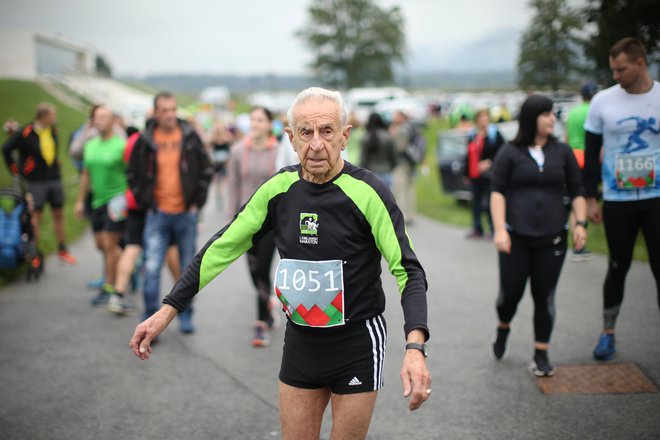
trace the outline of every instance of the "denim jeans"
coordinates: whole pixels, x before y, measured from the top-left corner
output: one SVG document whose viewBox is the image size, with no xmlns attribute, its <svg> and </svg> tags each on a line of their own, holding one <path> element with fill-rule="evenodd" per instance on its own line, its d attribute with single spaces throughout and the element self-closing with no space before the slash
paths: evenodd
<svg viewBox="0 0 660 440">
<path fill-rule="evenodd" d="M 171 242 L 177 243 L 179 254 L 181 274 L 191 262 L 196 252 L 197 214 L 189 211 L 179 214 L 170 214 L 155 210 L 147 213 L 144 235 L 145 258 L 144 269 L 145 273 L 144 288 L 145 318 L 150 316 L 160 308 L 160 282 L 161 272 L 167 250 Z M 189 304 L 185 311 L 180 313 L 190 316 L 192 312 L 192 304 Z"/>
<path fill-rule="evenodd" d="M 482 225 L 482 213 L 486 211 L 488 223 L 491 233 L 493 233 L 493 228 L 492 219 L 490 211 L 490 179 L 479 178 L 471 181 L 471 188 L 473 196 L 472 201 L 473 231 L 481 235 L 485 234 Z"/>
</svg>

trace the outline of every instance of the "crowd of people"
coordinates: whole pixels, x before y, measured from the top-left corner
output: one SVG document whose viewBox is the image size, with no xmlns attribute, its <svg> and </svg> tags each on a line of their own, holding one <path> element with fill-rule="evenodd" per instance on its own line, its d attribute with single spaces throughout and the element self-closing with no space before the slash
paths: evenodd
<svg viewBox="0 0 660 440">
<path fill-rule="evenodd" d="M 177 98 L 166 91 L 157 94 L 143 131 L 124 127 L 106 104 L 92 107 L 88 121 L 73 135 L 69 150 L 81 176 L 74 212 L 78 218 L 88 217 L 103 264 L 103 281 L 90 303 L 120 315 L 136 315 L 141 304 L 141 319 L 129 344 L 137 357 L 148 360 L 159 335 L 177 315 L 181 333 L 193 333 L 193 297 L 245 252 L 257 302 L 252 346 L 266 347 L 284 311 L 286 322 L 280 382 L 280 415 L 283 438 L 317 438 L 326 405 L 332 402 L 333 436 L 352 432 L 355 438 L 366 437 L 378 390 L 383 386 L 382 367 L 387 336 L 380 262 L 383 257 L 397 281 L 405 320 L 405 354 L 401 378 L 413 411 L 431 396 L 431 378 L 426 365 L 427 317 L 426 276 L 405 230 L 415 219 L 414 172 L 425 154 L 421 135 L 403 111 L 394 112 L 390 121 L 375 113 L 370 116 L 360 139 L 356 165 L 345 159 L 353 130 L 340 92 L 313 87 L 300 92 L 287 113 L 284 133 L 274 130 L 275 115 L 265 107 L 252 107 L 244 123 L 231 127 L 218 120 L 207 134 L 193 122 L 177 118 Z M 603 328 L 592 356 L 599 361 L 611 360 L 616 352 L 615 325 L 622 303 L 625 280 L 638 230 L 644 235 L 660 303 L 660 114 L 660 84 L 649 76 L 645 49 L 637 39 L 623 38 L 611 48 L 609 61 L 617 84 L 601 92 L 593 81 L 580 88 L 584 103 L 569 113 L 567 144 L 553 136 L 556 119 L 551 98 L 537 94 L 528 95 L 519 111 L 517 136 L 506 143 L 486 110 L 477 111 L 467 139 L 465 171 L 473 194 L 473 227 L 469 237 L 491 237 L 498 252 L 499 278 L 496 306 L 497 324 L 491 352 L 498 361 L 505 355 L 512 322 L 529 279 L 534 305 L 533 373 L 541 377 L 555 374 L 548 352 L 556 312 L 554 297 L 570 241 L 576 255 L 587 256 L 587 221 L 604 222 L 610 259 L 603 289 Z M 62 179 L 59 165 L 55 107 L 46 103 L 38 105 L 34 121 L 14 131 L 2 148 L 9 171 L 26 179 L 32 197 L 36 235 L 45 203 L 51 204 L 60 260 L 72 265 L 77 262 L 65 246 Z M 199 249 L 196 245 L 201 215 L 213 181 L 226 206 L 227 223 Z M 127 293 L 132 275 L 143 271 L 143 300 L 137 304 Z M 172 291 L 161 300 L 160 275 L 166 263 L 176 282 Z M 280 256 L 273 279 L 270 272 L 276 250 Z M 488 233 L 482 224 L 482 213 L 488 213 Z"/>
</svg>

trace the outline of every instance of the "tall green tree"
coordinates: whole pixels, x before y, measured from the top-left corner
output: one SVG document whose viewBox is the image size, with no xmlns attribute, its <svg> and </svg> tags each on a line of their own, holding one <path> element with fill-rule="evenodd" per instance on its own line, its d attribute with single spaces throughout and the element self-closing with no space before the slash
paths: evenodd
<svg viewBox="0 0 660 440">
<path fill-rule="evenodd" d="M 566 0 L 531 0 L 529 4 L 535 13 L 530 24 L 524 32 L 521 39 L 518 66 L 518 78 L 519 86 L 524 89 L 536 88 L 557 90 L 564 84 L 569 83 L 575 74 L 581 72 L 581 41 L 579 33 L 581 26 L 579 11 L 569 7 Z"/>
<path fill-rule="evenodd" d="M 583 12 L 586 21 L 595 24 L 596 30 L 591 38 L 585 41 L 585 53 L 596 66 L 595 76 L 602 84 L 610 84 L 614 82 L 609 68 L 609 50 L 614 43 L 625 37 L 636 37 L 643 43 L 647 50 L 649 62 L 660 62 L 660 1 L 656 0 L 589 0 Z"/>
<path fill-rule="evenodd" d="M 378 7 L 372 0 L 313 0 L 308 10 L 309 18 L 308 24 L 295 34 L 304 40 L 309 48 L 314 51 L 314 59 L 310 66 L 316 75 L 329 86 L 349 88 L 366 85 L 379 85 L 391 83 L 393 79 L 393 64 L 403 60 L 405 49 L 404 24 L 403 16 L 398 6 L 387 9 Z"/>
</svg>

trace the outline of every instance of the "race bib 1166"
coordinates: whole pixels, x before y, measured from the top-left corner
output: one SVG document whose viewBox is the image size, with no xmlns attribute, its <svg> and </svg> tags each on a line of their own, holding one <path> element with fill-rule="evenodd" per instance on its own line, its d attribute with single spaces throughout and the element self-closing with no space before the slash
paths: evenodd
<svg viewBox="0 0 660 440">
<path fill-rule="evenodd" d="M 293 322 L 300 325 L 316 327 L 327 327 L 344 325 L 344 300 L 343 269 L 341 260 L 313 261 L 282 259 L 276 270 L 274 287 L 276 295 L 282 303 L 287 314 Z"/>
<path fill-rule="evenodd" d="M 620 189 L 638 189 L 655 187 L 655 158 L 653 154 L 615 154 L 615 172 L 617 187 Z"/>
</svg>

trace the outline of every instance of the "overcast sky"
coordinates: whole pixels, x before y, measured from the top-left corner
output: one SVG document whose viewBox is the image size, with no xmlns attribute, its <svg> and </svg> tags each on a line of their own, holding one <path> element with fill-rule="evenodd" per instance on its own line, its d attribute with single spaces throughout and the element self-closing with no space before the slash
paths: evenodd
<svg viewBox="0 0 660 440">
<path fill-rule="evenodd" d="M 240 74 L 304 74 L 312 55 L 302 42 L 293 33 L 303 26 L 307 18 L 306 9 L 312 0 L 178 0 L 3 0 L 0 28 L 24 28 L 57 34 L 74 41 L 91 45 L 109 61 L 116 75 L 140 75 L 162 73 Z M 520 31 L 526 27 L 531 17 L 527 0 L 375 0 L 381 6 L 399 5 L 404 12 L 408 52 L 407 69 L 411 71 L 486 69 L 513 69 L 516 61 Z"/>
</svg>

